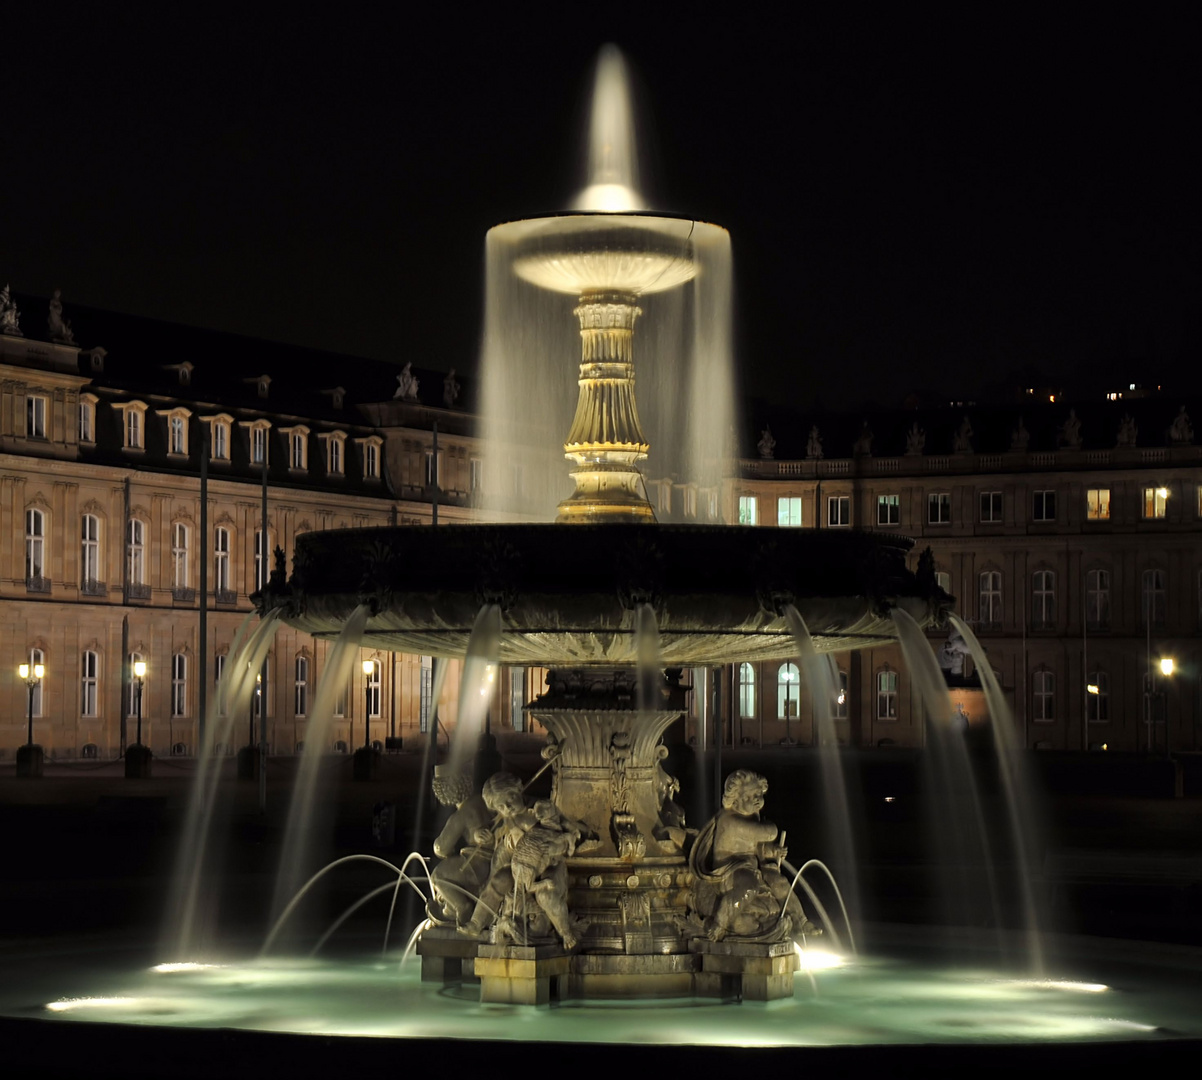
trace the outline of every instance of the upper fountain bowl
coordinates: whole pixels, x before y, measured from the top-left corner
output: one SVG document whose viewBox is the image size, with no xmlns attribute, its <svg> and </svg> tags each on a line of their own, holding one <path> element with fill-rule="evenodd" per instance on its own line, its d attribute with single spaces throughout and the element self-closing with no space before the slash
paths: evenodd
<svg viewBox="0 0 1202 1080">
<path fill-rule="evenodd" d="M 484 604 L 498 603 L 504 615 L 499 661 L 506 664 L 561 666 L 633 664 L 638 658 L 637 612 L 644 603 L 654 608 L 665 668 L 796 657 L 796 646 L 784 609 L 792 603 L 804 618 L 820 651 L 855 649 L 894 640 L 893 609 L 901 607 L 924 626 L 938 619 L 952 601 L 936 584 L 932 560 L 920 559 L 917 575 L 905 566 L 911 540 L 851 530 L 766 529 L 725 526 L 508 524 L 370 528 L 307 533 L 297 538 L 292 578 L 285 583 L 282 564 L 258 600 L 261 610 L 278 608 L 287 624 L 318 636 L 336 636 L 360 603 L 370 608 L 363 644 L 423 655 L 464 656 L 475 618 Z"/>
<path fill-rule="evenodd" d="M 698 272 L 695 245 L 698 230 L 725 231 L 719 227 L 684 218 L 642 213 L 571 213 L 510 222 L 490 229 L 490 241 L 512 249 L 514 272 L 522 279 L 546 290 L 578 296 L 590 293 L 615 292 L 637 296 L 670 290 L 694 278 Z"/>
</svg>

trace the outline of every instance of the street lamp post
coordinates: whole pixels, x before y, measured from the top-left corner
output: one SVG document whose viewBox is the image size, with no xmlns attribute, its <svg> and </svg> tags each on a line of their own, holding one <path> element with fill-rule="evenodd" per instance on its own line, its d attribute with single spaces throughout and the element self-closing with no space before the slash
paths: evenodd
<svg viewBox="0 0 1202 1080">
<path fill-rule="evenodd" d="M 136 744 L 141 746 L 142 740 L 143 690 L 147 666 L 144 661 L 139 660 L 134 663 L 134 682 L 136 690 Z"/>
<path fill-rule="evenodd" d="M 370 723 L 372 694 L 371 677 L 374 672 L 374 663 L 370 660 L 364 660 L 361 667 L 365 677 L 365 737 L 364 748 L 369 754 L 371 749 L 370 732 Z"/>
<path fill-rule="evenodd" d="M 44 664 L 20 664 L 18 668 L 19 677 L 24 681 L 27 687 L 27 743 L 17 749 L 17 776 L 41 777 L 43 769 L 43 752 L 41 747 L 34 745 L 33 736 L 34 695 L 45 674 Z"/>
<path fill-rule="evenodd" d="M 365 692 L 364 741 L 363 746 L 353 752 L 352 775 L 355 780 L 373 780 L 376 767 L 375 755 L 372 749 L 370 735 L 370 720 L 372 709 L 372 679 L 375 669 L 375 662 L 369 659 L 362 661 L 361 667 L 364 677 Z M 353 718 L 349 737 L 353 746 Z"/>
<path fill-rule="evenodd" d="M 132 666 L 131 685 L 135 695 L 136 721 L 136 736 L 135 743 L 127 748 L 125 755 L 125 775 L 127 779 L 145 779 L 151 776 L 153 754 L 142 742 L 142 731 L 144 684 L 148 669 L 147 662 L 137 659 Z"/>
</svg>

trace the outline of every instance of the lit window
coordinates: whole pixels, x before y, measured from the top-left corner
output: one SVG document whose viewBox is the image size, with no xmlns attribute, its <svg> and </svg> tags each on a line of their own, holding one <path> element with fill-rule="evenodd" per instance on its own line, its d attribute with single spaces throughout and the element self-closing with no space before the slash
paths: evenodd
<svg viewBox="0 0 1202 1080">
<path fill-rule="evenodd" d="M 184 589 L 188 587 L 189 574 L 188 559 L 189 533 L 188 527 L 181 523 L 175 523 L 172 528 L 172 588 L 177 589 Z"/>
<path fill-rule="evenodd" d="M 754 667 L 751 663 L 745 662 L 740 664 L 739 671 L 739 715 L 741 719 L 750 719 L 756 716 L 756 684 Z"/>
<path fill-rule="evenodd" d="M 898 673 L 887 668 L 877 673 L 877 720 L 894 720 L 898 718 L 898 699 L 899 677 Z"/>
<path fill-rule="evenodd" d="M 1055 626 L 1056 614 L 1055 585 L 1055 573 L 1050 570 L 1039 570 L 1034 573 L 1032 579 L 1032 627 L 1049 629 Z"/>
<path fill-rule="evenodd" d="M 37 439 L 46 439 L 47 397 L 30 395 L 27 399 L 27 437 Z"/>
<path fill-rule="evenodd" d="M 251 464 L 267 464 L 268 446 L 268 432 L 265 426 L 257 426 L 251 429 Z"/>
<path fill-rule="evenodd" d="M 186 420 L 181 415 L 173 415 L 169 419 L 170 454 L 185 455 L 187 451 L 187 435 Z"/>
<path fill-rule="evenodd" d="M 145 524 L 140 520 L 135 518 L 129 521 L 127 532 L 127 573 L 129 584 L 134 585 L 142 585 L 145 580 L 145 550 L 144 546 Z"/>
<path fill-rule="evenodd" d="M 778 497 L 778 526 L 791 527 L 798 527 L 802 525 L 802 516 L 801 497 Z"/>
<path fill-rule="evenodd" d="M 1109 678 L 1106 672 L 1096 671 L 1088 674 L 1086 701 L 1088 722 L 1103 723 L 1110 721 L 1109 710 Z"/>
<path fill-rule="evenodd" d="M 295 662 L 294 703 L 295 716 L 302 717 L 307 715 L 309 672 L 309 659 L 304 656 L 297 656 Z"/>
<path fill-rule="evenodd" d="M 44 576 L 45 516 L 41 510 L 30 509 L 26 511 L 25 570 L 26 581 L 40 581 Z"/>
<path fill-rule="evenodd" d="M 1002 498 L 1002 491 L 982 491 L 980 495 L 980 522 L 985 523 L 1001 523 L 1003 519 Z"/>
<path fill-rule="evenodd" d="M 261 530 L 256 530 L 254 536 L 254 590 L 262 589 L 267 583 L 268 577 L 268 561 L 267 554 L 270 544 L 270 534 L 266 539 L 266 544 Z"/>
<path fill-rule="evenodd" d="M 175 717 L 182 717 L 187 715 L 187 656 L 182 653 L 175 653 L 172 659 L 172 682 L 171 715 Z"/>
<path fill-rule="evenodd" d="M 754 496 L 739 496 L 738 524 L 743 525 L 749 525 L 753 526 L 758 524 L 758 499 Z"/>
<path fill-rule="evenodd" d="M 1096 569 L 1086 572 L 1086 614 L 1088 626 L 1094 629 L 1103 629 L 1109 627 L 1110 617 L 1110 572 L 1105 569 Z"/>
<path fill-rule="evenodd" d="M 524 708 L 528 700 L 527 683 L 527 672 L 525 668 L 510 668 L 510 713 L 513 730 L 520 732 L 526 729 Z"/>
<path fill-rule="evenodd" d="M 425 485 L 429 488 L 441 485 L 442 475 L 442 453 L 437 454 L 437 461 L 433 450 L 426 450 L 425 455 Z"/>
<path fill-rule="evenodd" d="M 900 495 L 878 495 L 877 506 L 877 525 L 895 525 L 900 523 Z"/>
<path fill-rule="evenodd" d="M 1087 520 L 1110 520 L 1110 488 L 1105 488 L 1087 489 Z"/>
<path fill-rule="evenodd" d="M 292 470 L 307 470 L 307 440 L 308 432 L 305 428 L 292 429 L 289 435 L 289 465 Z"/>
<path fill-rule="evenodd" d="M 951 596 L 951 578 L 949 572 L 937 571 L 935 576 L 937 586 L 947 594 Z"/>
<path fill-rule="evenodd" d="M 99 519 L 94 515 L 86 514 L 81 517 L 81 584 L 85 587 L 100 580 L 99 537 Z"/>
<path fill-rule="evenodd" d="M 95 405 L 93 401 L 81 398 L 79 405 L 79 441 L 83 443 L 93 443 L 95 439 Z"/>
<path fill-rule="evenodd" d="M 1142 582 L 1141 625 L 1147 626 L 1150 613 L 1153 626 L 1163 626 L 1165 622 L 1165 573 L 1159 569 L 1150 569 L 1143 571 Z"/>
<path fill-rule="evenodd" d="M 797 665 L 790 663 L 784 663 L 778 670 L 778 719 L 792 719 L 799 717 L 800 685 L 800 677 Z"/>
<path fill-rule="evenodd" d="M 366 690 L 368 713 L 371 718 L 378 718 L 381 714 L 381 695 L 382 673 L 381 665 L 379 660 L 371 660 L 371 671 L 366 678 Z"/>
<path fill-rule="evenodd" d="M 81 661 L 81 686 L 80 703 L 81 715 L 85 717 L 97 717 L 98 701 L 98 656 L 96 652 L 86 649 L 82 654 Z"/>
<path fill-rule="evenodd" d="M 225 527 L 216 527 L 214 534 L 214 587 L 217 593 L 228 593 L 230 589 L 230 533 Z"/>
<path fill-rule="evenodd" d="M 213 422 L 212 429 L 211 458 L 215 460 L 229 461 L 229 443 L 230 427 L 227 422 L 218 420 Z"/>
<path fill-rule="evenodd" d="M 1054 720 L 1055 693 L 1055 674 L 1046 670 L 1039 670 L 1032 673 L 1033 713 L 1033 721 L 1038 722 L 1050 722 Z"/>
<path fill-rule="evenodd" d="M 1143 518 L 1148 519 L 1162 519 L 1166 517 L 1169 490 L 1165 487 L 1148 487 L 1143 489 Z"/>
<path fill-rule="evenodd" d="M 1056 520 L 1056 492 L 1052 490 L 1041 490 L 1033 493 L 1033 506 L 1032 519 L 1037 522 L 1050 522 Z"/>
<path fill-rule="evenodd" d="M 850 526 L 850 496 L 830 496 L 828 500 L 828 526 L 837 527 Z"/>
<path fill-rule="evenodd" d="M 142 426 L 142 414 L 140 410 L 130 407 L 125 409 L 125 422 L 124 426 L 125 440 L 125 447 L 129 449 L 143 449 Z"/>
<path fill-rule="evenodd" d="M 849 677 L 847 672 L 840 670 L 838 674 L 838 689 L 833 709 L 833 718 L 837 720 L 846 720 L 849 716 L 849 702 L 850 698 L 849 687 Z"/>
<path fill-rule="evenodd" d="M 379 466 L 379 445 L 375 442 L 370 441 L 364 444 L 364 475 L 366 478 L 373 479 L 379 478 L 380 473 Z"/>
<path fill-rule="evenodd" d="M 928 493 L 928 524 L 941 524 L 950 523 L 951 517 L 951 504 L 950 493 Z"/>
<path fill-rule="evenodd" d="M 343 459 L 343 444 L 341 436 L 335 435 L 327 438 L 327 473 L 331 475 L 340 475 L 344 472 Z"/>
<path fill-rule="evenodd" d="M 1002 574 L 998 571 L 984 571 L 979 576 L 979 599 L 978 618 L 983 626 L 991 628 L 1000 628 L 1002 621 Z"/>
</svg>

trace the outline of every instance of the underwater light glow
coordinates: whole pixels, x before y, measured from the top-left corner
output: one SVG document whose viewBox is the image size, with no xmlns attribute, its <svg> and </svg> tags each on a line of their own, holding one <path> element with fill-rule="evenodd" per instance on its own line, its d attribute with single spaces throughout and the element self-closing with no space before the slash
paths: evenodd
<svg viewBox="0 0 1202 1080">
<path fill-rule="evenodd" d="M 169 973 L 210 969 L 217 968 L 223 965 L 194 962 L 175 962 L 171 963 L 161 963 L 151 968 L 152 971 L 160 973 Z"/>
<path fill-rule="evenodd" d="M 802 971 L 813 971 L 826 970 L 844 966 L 846 962 L 844 957 L 828 950 L 811 948 L 803 949 L 799 943 L 795 943 L 795 949 L 800 961 Z"/>
<path fill-rule="evenodd" d="M 61 999 L 54 1002 L 47 1003 L 45 1007 L 50 1011 L 63 1012 L 81 1008 L 133 1006 L 139 999 L 131 997 L 85 997 L 79 998 Z"/>
</svg>

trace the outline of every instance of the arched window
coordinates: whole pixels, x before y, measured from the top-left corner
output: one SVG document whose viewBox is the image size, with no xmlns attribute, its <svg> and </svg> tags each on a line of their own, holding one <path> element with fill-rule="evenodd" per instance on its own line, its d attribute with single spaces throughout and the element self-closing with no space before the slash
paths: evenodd
<svg viewBox="0 0 1202 1080">
<path fill-rule="evenodd" d="M 756 700 L 755 669 L 752 663 L 745 662 L 740 664 L 739 671 L 739 714 L 741 719 L 750 719 L 756 716 Z"/>
<path fill-rule="evenodd" d="M 98 654 L 91 650 L 86 650 L 82 653 L 81 662 L 81 716 L 86 717 L 94 717 L 98 715 Z"/>
<path fill-rule="evenodd" d="M 309 659 L 304 656 L 297 656 L 295 661 L 294 704 L 296 717 L 302 717 L 307 715 L 307 711 L 309 680 Z"/>
<path fill-rule="evenodd" d="M 187 715 L 187 656 L 183 653 L 175 653 L 172 659 L 172 699 L 171 716 L 176 717 L 182 717 Z"/>
<path fill-rule="evenodd" d="M 338 754 L 346 754 L 348 751 L 348 745 L 346 741 L 342 740 L 337 740 L 334 745 L 334 752 Z"/>
<path fill-rule="evenodd" d="M 877 673 L 877 720 L 894 720 L 898 718 L 898 703 L 899 677 L 898 673 L 888 668 L 886 668 Z"/>
<path fill-rule="evenodd" d="M 1038 670 L 1032 673 L 1033 720 L 1037 722 L 1050 722 L 1054 720 L 1055 712 L 1055 677 L 1053 672 L 1046 670 Z"/>
<path fill-rule="evenodd" d="M 128 523 L 127 536 L 127 564 L 129 584 L 137 586 L 145 583 L 145 523 L 133 517 Z"/>
<path fill-rule="evenodd" d="M 784 663 L 778 670 L 778 718 L 782 719 L 799 717 L 799 707 L 800 681 L 798 666 L 792 663 Z"/>
<path fill-rule="evenodd" d="M 367 675 L 366 690 L 368 713 L 371 718 L 378 718 L 381 714 L 381 694 L 382 672 L 380 660 L 371 660 L 372 668 L 371 673 Z"/>
<path fill-rule="evenodd" d="M 87 743 L 82 746 L 80 755 L 82 759 L 91 760 L 98 759 L 99 755 L 99 749 L 96 743 Z"/>
<path fill-rule="evenodd" d="M 128 657 L 128 683 L 126 701 L 127 717 L 136 717 L 138 708 L 138 696 L 139 692 L 137 682 L 134 675 L 134 666 L 136 662 L 145 660 L 145 656 L 139 652 L 131 652 Z"/>
<path fill-rule="evenodd" d="M 45 551 L 45 514 L 40 510 L 31 508 L 26 511 L 25 571 L 27 582 L 40 582 L 45 575 L 44 555 Z"/>
<path fill-rule="evenodd" d="M 43 714 L 43 687 L 45 679 L 38 679 L 34 687 L 32 697 L 32 716 L 39 719 Z M 29 652 L 29 663 L 31 672 L 38 665 L 45 665 L 45 653 L 39 648 L 33 647 Z"/>
<path fill-rule="evenodd" d="M 188 752 L 186 744 L 182 742 L 176 742 L 172 744 L 171 751 L 171 755 L 179 757 L 186 756 Z"/>
<path fill-rule="evenodd" d="M 1110 622 L 1110 593 L 1111 585 L 1110 572 L 1105 569 L 1096 569 L 1086 572 L 1086 614 L 1088 626 L 1094 629 L 1102 629 L 1108 627 Z"/>
<path fill-rule="evenodd" d="M 1032 579 L 1032 627 L 1048 629 L 1054 627 L 1056 618 L 1055 573 L 1050 570 L 1039 570 L 1034 573 Z"/>
<path fill-rule="evenodd" d="M 1087 718 L 1089 722 L 1100 723 L 1109 721 L 1109 674 L 1101 670 L 1087 674 Z"/>
<path fill-rule="evenodd" d="M 839 670 L 838 677 L 836 698 L 833 710 L 833 718 L 837 720 L 846 720 L 849 716 L 849 677 L 847 672 Z"/>
<path fill-rule="evenodd" d="M 217 594 L 226 594 L 230 592 L 230 535 L 229 530 L 223 527 L 217 527 L 214 532 L 214 589 Z"/>
<path fill-rule="evenodd" d="M 189 546 L 189 531 L 188 526 L 182 523 L 175 523 L 172 528 L 172 589 L 187 589 L 189 582 L 188 552 Z"/>
<path fill-rule="evenodd" d="M 986 570 L 979 575 L 979 601 L 978 616 L 982 627 L 1000 628 L 1002 621 L 1002 574 L 995 570 Z"/>
<path fill-rule="evenodd" d="M 1162 569 L 1149 569 L 1144 571 L 1142 579 L 1142 594 L 1141 615 L 1142 625 L 1147 626 L 1150 613 L 1153 626 L 1163 626 L 1165 622 L 1165 575 Z"/>
<path fill-rule="evenodd" d="M 93 514 L 84 514 L 81 519 L 81 584 L 86 591 L 91 584 L 93 586 L 101 580 L 100 567 L 100 520 Z"/>
</svg>

